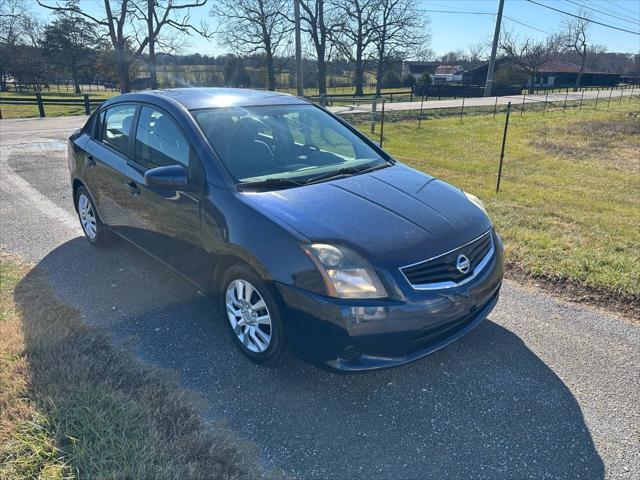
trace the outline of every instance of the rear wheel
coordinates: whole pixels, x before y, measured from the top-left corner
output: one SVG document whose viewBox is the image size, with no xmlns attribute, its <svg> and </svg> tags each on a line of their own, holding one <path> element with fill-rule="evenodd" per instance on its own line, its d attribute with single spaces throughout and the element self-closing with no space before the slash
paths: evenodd
<svg viewBox="0 0 640 480">
<path fill-rule="evenodd" d="M 102 247 L 110 244 L 113 240 L 113 236 L 106 226 L 102 223 L 97 214 L 94 203 L 84 186 L 80 186 L 76 192 L 76 208 L 81 225 L 86 239 L 93 245 Z"/>
<path fill-rule="evenodd" d="M 280 359 L 284 352 L 284 342 L 282 321 L 275 301 L 264 282 L 250 269 L 239 264 L 230 268 L 223 276 L 221 294 L 223 298 L 220 304 L 224 307 L 225 322 L 228 326 L 233 340 L 243 353 L 257 363 L 274 363 Z"/>
</svg>

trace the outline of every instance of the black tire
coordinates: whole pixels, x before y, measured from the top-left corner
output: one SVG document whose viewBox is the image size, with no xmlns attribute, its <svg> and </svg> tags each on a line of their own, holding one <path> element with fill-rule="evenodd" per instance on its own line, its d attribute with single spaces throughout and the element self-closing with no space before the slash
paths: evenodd
<svg viewBox="0 0 640 480">
<path fill-rule="evenodd" d="M 253 361 L 260 364 L 274 364 L 282 358 L 285 352 L 284 328 L 277 302 L 267 286 L 259 276 L 251 269 L 241 264 L 236 264 L 227 269 L 223 275 L 220 283 L 219 304 L 222 309 L 223 320 L 233 341 L 243 353 Z M 251 284 L 265 303 L 271 321 L 270 330 L 270 341 L 267 348 L 261 352 L 253 351 L 242 342 L 232 325 L 227 308 L 227 288 L 237 280 L 242 280 Z M 257 295 L 251 298 L 258 299 Z"/>
<path fill-rule="evenodd" d="M 93 245 L 97 247 L 105 247 L 113 243 L 114 239 L 114 235 L 112 233 L 101 221 L 96 209 L 93 199 L 84 186 L 80 186 L 76 192 L 74 201 L 80 224 L 86 239 Z M 95 233 L 93 236 L 88 228 L 83 224 L 82 213 L 81 214 L 82 207 L 81 206 L 85 198 L 88 202 L 95 221 Z"/>
</svg>

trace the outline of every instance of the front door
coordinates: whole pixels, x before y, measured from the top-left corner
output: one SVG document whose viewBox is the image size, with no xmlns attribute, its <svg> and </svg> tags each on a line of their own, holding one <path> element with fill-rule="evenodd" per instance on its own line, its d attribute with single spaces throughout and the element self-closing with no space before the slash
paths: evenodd
<svg viewBox="0 0 640 480">
<path fill-rule="evenodd" d="M 205 182 L 202 166 L 182 131 L 173 119 L 163 110 L 149 106 L 142 106 L 137 117 L 131 159 L 123 173 L 124 178 L 121 187 L 128 197 L 127 207 L 119 222 L 120 233 L 148 252 L 201 285 L 206 286 L 211 272 L 208 265 L 212 262 L 201 248 L 200 235 L 200 199 Z M 146 170 L 158 167 L 178 164 L 185 166 L 189 173 L 189 188 L 160 188 L 145 185 L 144 174 Z"/>
</svg>

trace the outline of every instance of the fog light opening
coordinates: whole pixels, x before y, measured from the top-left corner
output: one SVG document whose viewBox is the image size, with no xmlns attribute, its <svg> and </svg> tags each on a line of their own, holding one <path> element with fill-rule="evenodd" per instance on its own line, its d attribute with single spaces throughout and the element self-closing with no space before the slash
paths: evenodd
<svg viewBox="0 0 640 480">
<path fill-rule="evenodd" d="M 349 345 L 343 349 L 341 356 L 343 360 L 351 361 L 356 359 L 362 354 L 362 350 L 360 346 L 355 344 L 353 345 Z"/>
</svg>

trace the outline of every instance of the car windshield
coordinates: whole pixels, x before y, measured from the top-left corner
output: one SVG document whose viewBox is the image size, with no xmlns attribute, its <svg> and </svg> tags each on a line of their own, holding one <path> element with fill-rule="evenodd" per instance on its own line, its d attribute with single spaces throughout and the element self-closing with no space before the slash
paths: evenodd
<svg viewBox="0 0 640 480">
<path fill-rule="evenodd" d="M 344 125 L 322 110 L 311 105 L 296 105 L 292 106 L 265 106 L 218 108 L 193 111 L 193 115 L 228 171 L 237 182 L 244 185 L 261 184 L 288 186 L 314 181 L 329 179 L 335 176 L 349 175 L 387 165 L 387 161 L 375 150 Z"/>
</svg>

